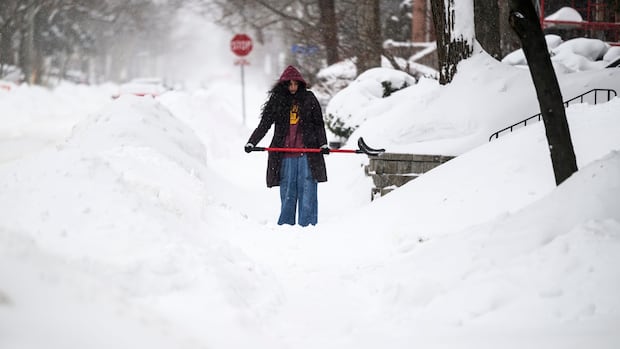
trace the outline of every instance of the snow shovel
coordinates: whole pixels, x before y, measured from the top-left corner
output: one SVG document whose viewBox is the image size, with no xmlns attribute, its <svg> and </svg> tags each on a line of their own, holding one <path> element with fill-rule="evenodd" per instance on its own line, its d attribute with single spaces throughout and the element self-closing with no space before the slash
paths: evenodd
<svg viewBox="0 0 620 349">
<path fill-rule="evenodd" d="M 377 156 L 386 151 L 383 149 L 375 149 L 368 146 L 364 141 L 361 136 L 357 141 L 359 149 L 330 149 L 329 152 L 332 153 L 346 153 L 365 154 L 371 156 Z M 320 153 L 322 150 L 319 148 L 287 148 L 265 147 L 255 147 L 251 149 L 254 151 L 283 152 L 308 153 Z"/>
</svg>

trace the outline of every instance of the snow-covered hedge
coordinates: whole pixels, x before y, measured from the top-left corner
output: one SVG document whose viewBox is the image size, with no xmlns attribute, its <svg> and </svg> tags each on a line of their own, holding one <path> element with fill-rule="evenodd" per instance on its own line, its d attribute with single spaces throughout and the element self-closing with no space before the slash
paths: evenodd
<svg viewBox="0 0 620 349">
<path fill-rule="evenodd" d="M 563 73 L 596 70 L 604 68 L 616 59 L 620 57 L 620 48 L 616 47 L 612 47 L 608 44 L 598 39 L 582 38 L 575 38 L 570 40 L 564 41 L 557 35 L 546 35 L 545 39 L 556 71 Z M 526 66 L 527 64 L 523 51 L 519 49 L 507 55 L 501 62 L 516 66 Z"/>
<path fill-rule="evenodd" d="M 333 97 L 327 106 L 326 111 L 326 116 L 327 126 L 335 135 L 347 139 L 355 129 L 369 117 L 366 108 L 372 102 L 378 99 L 384 98 L 399 90 L 415 84 L 416 82 L 415 78 L 404 72 L 387 68 L 373 68 L 363 73 L 348 86 Z"/>
</svg>

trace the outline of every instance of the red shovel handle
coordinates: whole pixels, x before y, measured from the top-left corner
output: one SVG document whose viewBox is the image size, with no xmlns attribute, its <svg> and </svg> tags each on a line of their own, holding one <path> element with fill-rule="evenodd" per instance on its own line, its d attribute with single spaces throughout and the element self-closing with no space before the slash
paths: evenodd
<svg viewBox="0 0 620 349">
<path fill-rule="evenodd" d="M 359 149 L 330 149 L 328 153 L 345 153 L 366 154 L 370 156 L 378 156 L 384 152 L 385 152 L 385 149 L 377 149 L 369 147 L 364 141 L 361 137 L 358 140 Z M 250 150 L 255 151 L 282 152 L 305 153 L 321 153 L 322 149 L 318 148 L 289 148 L 267 147 L 255 147 Z"/>
<path fill-rule="evenodd" d="M 304 153 L 320 153 L 322 149 L 318 148 L 286 148 L 268 147 L 262 148 L 264 147 L 255 147 L 251 150 L 256 151 L 281 152 Z M 330 149 L 330 153 L 357 153 L 362 151 L 357 150 L 347 149 Z"/>
</svg>

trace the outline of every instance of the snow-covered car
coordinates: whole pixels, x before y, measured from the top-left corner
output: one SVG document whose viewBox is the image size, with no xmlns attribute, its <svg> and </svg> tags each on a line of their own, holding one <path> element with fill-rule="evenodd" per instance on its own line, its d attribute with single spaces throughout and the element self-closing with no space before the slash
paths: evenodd
<svg viewBox="0 0 620 349">
<path fill-rule="evenodd" d="M 162 79 L 158 78 L 136 78 L 120 86 L 117 94 L 113 95 L 115 99 L 123 95 L 128 95 L 145 96 L 156 97 L 160 95 L 169 90 L 164 83 Z"/>
</svg>

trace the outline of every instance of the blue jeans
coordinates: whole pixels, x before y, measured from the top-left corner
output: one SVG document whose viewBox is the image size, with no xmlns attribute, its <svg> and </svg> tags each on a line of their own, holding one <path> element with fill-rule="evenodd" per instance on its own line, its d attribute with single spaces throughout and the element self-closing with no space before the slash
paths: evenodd
<svg viewBox="0 0 620 349">
<path fill-rule="evenodd" d="M 313 177 L 309 167 L 307 155 L 303 155 L 299 157 L 283 158 L 282 161 L 280 175 L 280 183 L 281 213 L 278 222 L 279 225 L 286 224 L 294 225 L 295 221 L 296 209 L 298 209 L 298 222 L 300 226 L 316 225 L 318 214 L 317 182 Z"/>
</svg>

